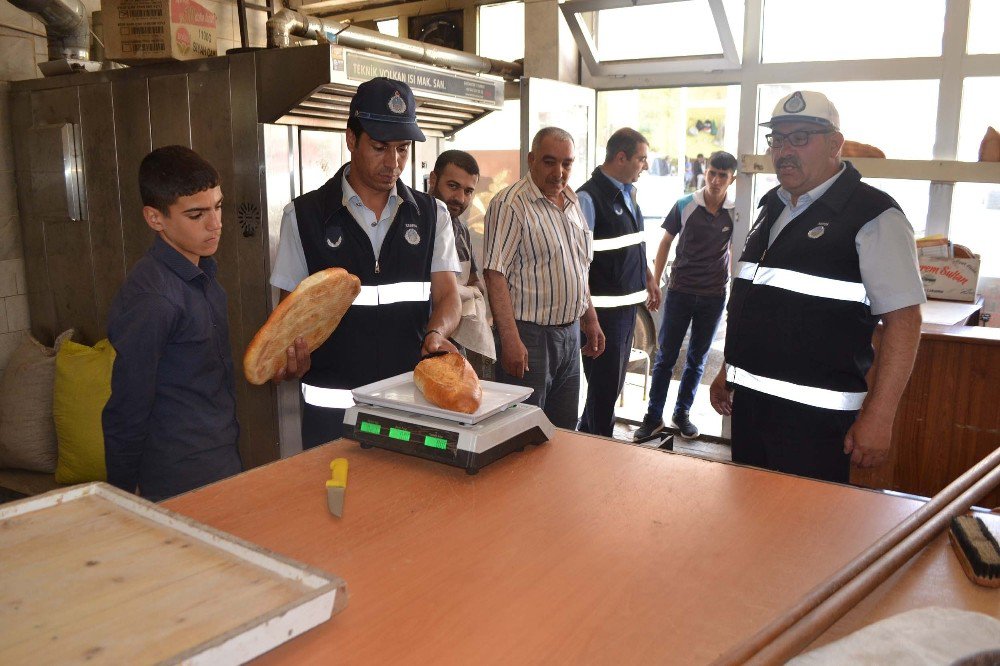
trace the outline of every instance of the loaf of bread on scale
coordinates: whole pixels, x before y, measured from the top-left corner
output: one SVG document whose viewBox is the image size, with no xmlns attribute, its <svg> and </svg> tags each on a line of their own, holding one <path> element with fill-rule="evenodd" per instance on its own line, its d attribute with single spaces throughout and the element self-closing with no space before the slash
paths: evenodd
<svg viewBox="0 0 1000 666">
<path fill-rule="evenodd" d="M 478 410 L 482 400 L 482 389 L 477 375 L 469 363 L 462 355 L 452 352 L 437 352 L 427 356 L 418 363 L 414 370 L 414 383 L 428 401 L 437 406 L 447 410 L 470 414 Z"/>
</svg>

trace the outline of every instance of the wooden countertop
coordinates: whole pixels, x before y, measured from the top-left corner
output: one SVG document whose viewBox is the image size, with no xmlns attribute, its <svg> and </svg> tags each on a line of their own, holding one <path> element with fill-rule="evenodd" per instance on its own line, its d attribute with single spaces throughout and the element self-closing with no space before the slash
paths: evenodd
<svg viewBox="0 0 1000 666">
<path fill-rule="evenodd" d="M 350 600 L 346 609 L 325 624 L 263 656 L 261 662 L 309 663 L 706 663 L 763 626 L 917 508 L 916 500 L 684 456 L 559 430 L 551 442 L 506 457 L 470 477 L 460 469 L 340 440 L 164 502 L 166 507 L 346 579 Z M 818 643 L 906 609 L 930 605 L 961 607 L 1000 617 L 1000 593 L 973 585 L 964 575 L 942 536 L 838 623 Z M 344 514 L 339 520 L 327 511 L 324 485 L 332 458 L 344 456 L 351 462 Z"/>
<path fill-rule="evenodd" d="M 970 344 L 994 346 L 1000 346 L 1000 328 L 994 327 L 955 325 L 946 325 L 923 323 L 921 329 L 921 338 L 925 339 L 958 342 L 965 344 Z"/>
</svg>

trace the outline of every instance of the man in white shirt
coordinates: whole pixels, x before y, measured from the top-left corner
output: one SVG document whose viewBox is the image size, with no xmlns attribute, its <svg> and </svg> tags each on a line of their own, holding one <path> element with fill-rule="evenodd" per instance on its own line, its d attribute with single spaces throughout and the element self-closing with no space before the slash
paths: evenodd
<svg viewBox="0 0 1000 666">
<path fill-rule="evenodd" d="M 844 140 L 838 111 L 826 96 L 813 91 L 796 91 L 779 101 L 766 125 L 773 131 L 766 136 L 780 185 L 761 198 L 761 213 L 751 229 L 737 269 L 728 306 L 725 365 L 711 385 L 711 401 L 717 412 L 732 415 L 733 461 L 826 480 L 848 482 L 851 464 L 868 468 L 886 461 L 896 408 L 911 371 L 919 340 L 921 319 L 919 304 L 925 301 L 911 227 L 892 197 L 862 182 L 858 171 L 840 156 Z M 884 326 L 876 359 L 872 350 L 872 335 L 879 319 Z"/>
<path fill-rule="evenodd" d="M 448 340 L 460 319 L 460 305 L 455 274 L 460 271 L 450 217 L 444 205 L 425 193 L 415 191 L 398 181 L 413 142 L 426 138 L 416 124 L 415 101 L 408 85 L 382 77 L 361 84 L 351 103 L 346 138 L 352 160 L 319 189 L 300 196 L 285 208 L 277 256 L 270 283 L 288 293 L 306 276 L 329 267 L 341 267 L 360 278 L 363 289 L 331 337 L 312 354 L 310 370 L 302 379 L 303 407 L 302 432 L 304 449 L 340 437 L 345 409 L 353 404 L 351 389 L 413 370 L 422 353 L 456 350 Z"/>
</svg>

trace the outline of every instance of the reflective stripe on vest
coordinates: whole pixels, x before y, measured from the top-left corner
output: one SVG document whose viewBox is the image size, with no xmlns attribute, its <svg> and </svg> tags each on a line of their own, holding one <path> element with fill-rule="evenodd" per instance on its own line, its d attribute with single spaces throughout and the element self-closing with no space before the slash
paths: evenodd
<svg viewBox="0 0 1000 666">
<path fill-rule="evenodd" d="M 639 244 L 644 242 L 644 235 L 642 231 L 611 238 L 593 239 L 593 252 L 613 250 Z"/>
<path fill-rule="evenodd" d="M 756 375 L 731 365 L 727 365 L 727 381 L 734 384 L 763 393 L 810 406 L 835 410 L 851 411 L 860 410 L 867 392 L 842 392 L 798 384 Z"/>
<path fill-rule="evenodd" d="M 822 277 L 786 269 L 767 267 L 759 267 L 757 263 L 745 262 L 738 262 L 736 278 L 748 280 L 755 284 L 769 286 L 806 295 L 871 305 L 863 283 L 854 282 Z"/>
<path fill-rule="evenodd" d="M 425 301 L 429 299 L 431 286 L 431 282 L 401 282 L 374 286 L 362 286 L 361 291 L 352 305 L 373 306 L 412 301 Z"/>
<path fill-rule="evenodd" d="M 354 399 L 351 391 L 346 389 L 334 389 L 314 386 L 302 383 L 301 390 L 304 401 L 308 404 L 320 407 L 340 409 L 346 409 L 355 405 Z"/>
<path fill-rule="evenodd" d="M 642 290 L 627 295 L 611 296 L 599 296 L 591 295 L 591 303 L 596 308 L 605 308 L 626 306 L 645 302 L 647 295 L 647 290 Z"/>
</svg>

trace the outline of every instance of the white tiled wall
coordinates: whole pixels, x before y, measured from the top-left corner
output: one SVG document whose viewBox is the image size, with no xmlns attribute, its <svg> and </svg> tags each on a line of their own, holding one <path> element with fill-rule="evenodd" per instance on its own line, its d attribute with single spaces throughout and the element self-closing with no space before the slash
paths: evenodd
<svg viewBox="0 0 1000 666">
<path fill-rule="evenodd" d="M 45 40 L 33 33 L 44 34 L 41 24 L 29 15 L 3 1 L 0 5 L 0 370 L 5 367 L 10 356 L 30 326 L 27 306 L 23 256 L 16 196 L 10 116 L 10 81 L 31 78 L 38 74 L 36 62 L 46 59 Z"/>
<path fill-rule="evenodd" d="M 23 255 L 16 197 L 10 118 L 10 82 L 41 76 L 36 64 L 48 60 L 44 26 L 32 16 L 4 0 L 0 0 L 0 372 L 7 364 L 10 354 L 30 327 L 26 298 Z M 218 52 L 223 55 L 228 48 L 240 46 L 239 26 L 235 2 L 226 1 L 220 2 L 205 2 L 218 16 Z M 247 10 L 250 46 L 266 46 L 266 13 Z M 82 0 L 89 13 L 100 9 L 100 0 Z"/>
</svg>

